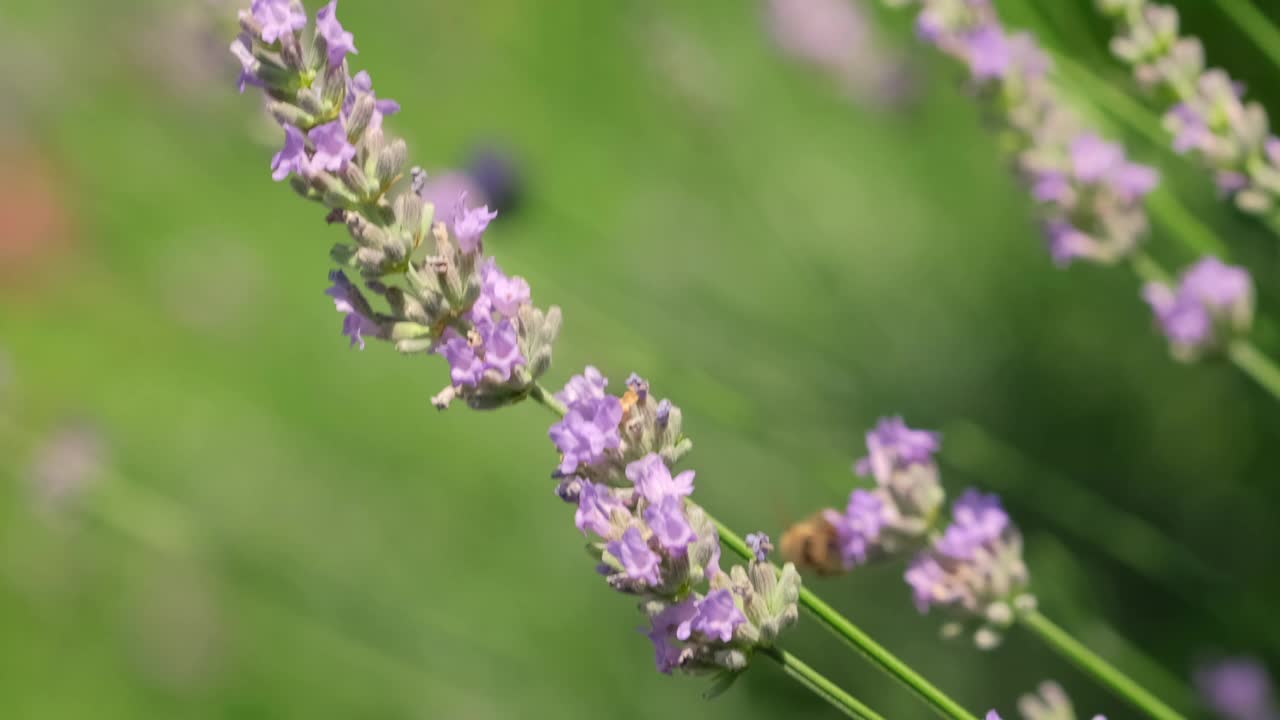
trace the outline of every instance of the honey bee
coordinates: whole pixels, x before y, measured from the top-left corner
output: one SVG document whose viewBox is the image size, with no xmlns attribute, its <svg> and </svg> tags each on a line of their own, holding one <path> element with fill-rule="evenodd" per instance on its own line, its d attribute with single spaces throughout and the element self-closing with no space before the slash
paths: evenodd
<svg viewBox="0 0 1280 720">
<path fill-rule="evenodd" d="M 784 559 L 794 563 L 800 570 L 809 570 L 823 576 L 837 575 L 845 572 L 842 557 L 838 547 L 836 530 L 825 517 L 826 511 L 819 511 L 806 519 L 793 525 L 784 532 L 781 538 L 780 549 Z"/>
</svg>

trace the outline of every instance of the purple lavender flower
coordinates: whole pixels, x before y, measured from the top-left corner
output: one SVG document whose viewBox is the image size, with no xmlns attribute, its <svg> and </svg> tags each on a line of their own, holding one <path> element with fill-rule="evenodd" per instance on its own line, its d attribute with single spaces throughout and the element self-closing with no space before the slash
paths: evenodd
<svg viewBox="0 0 1280 720">
<path fill-rule="evenodd" d="M 485 364 L 467 338 L 450 329 L 446 334 L 444 341 L 440 346 L 439 351 L 450 365 L 450 371 L 451 381 L 454 386 L 477 386 L 481 381 L 485 368 Z"/>
<path fill-rule="evenodd" d="M 295 173 L 304 176 L 310 174 L 310 160 L 307 154 L 305 139 L 301 130 L 291 125 L 285 125 L 285 142 L 282 150 L 273 157 L 271 165 L 272 171 L 272 179 L 278 182 L 285 180 L 290 174 Z"/>
<path fill-rule="evenodd" d="M 661 557 L 650 548 L 641 531 L 634 526 L 626 530 L 620 539 L 608 543 L 606 551 L 621 563 L 625 575 L 632 580 L 642 581 L 653 587 L 659 586 L 662 581 L 659 572 Z"/>
<path fill-rule="evenodd" d="M 1002 507 L 999 497 L 993 494 L 985 495 L 974 489 L 969 489 L 957 499 L 953 507 L 953 521 L 937 544 L 937 551 L 949 557 L 960 560 L 971 559 L 979 548 L 998 539 L 1009 525 L 1009 517 Z"/>
<path fill-rule="evenodd" d="M 503 318 L 483 340 L 485 369 L 497 371 L 499 379 L 505 382 L 510 379 L 515 368 L 525 365 L 526 361 L 519 347 L 519 336 L 515 326 L 510 319 Z"/>
<path fill-rule="evenodd" d="M 517 316 L 520 307 L 531 302 L 531 292 L 528 282 L 522 277 L 508 277 L 498 266 L 495 259 L 490 256 L 481 267 L 482 288 L 484 294 L 490 301 L 494 309 L 505 316 L 513 318 Z"/>
<path fill-rule="evenodd" d="M 580 465 L 590 465 L 601 460 L 606 450 L 617 449 L 621 442 L 618 426 L 622 419 L 623 411 L 619 399 L 611 395 L 598 398 L 583 399 L 571 405 L 563 420 L 553 425 L 549 432 L 551 438 L 563 455 L 559 470 L 561 474 L 573 474 Z"/>
<path fill-rule="evenodd" d="M 1053 219 L 1046 223 L 1046 234 L 1051 257 L 1056 265 L 1063 267 L 1068 266 L 1075 259 L 1092 257 L 1099 252 L 1099 245 L 1093 238 L 1081 231 L 1065 220 Z"/>
<path fill-rule="evenodd" d="M 1143 296 L 1151 307 L 1164 333 L 1180 358 L 1189 359 L 1204 351 L 1215 347 L 1222 342 L 1221 332 L 1244 332 L 1252 320 L 1253 290 L 1251 278 L 1245 269 L 1227 265 L 1214 257 L 1206 257 L 1184 272 L 1177 288 L 1161 283 L 1150 283 L 1143 288 Z"/>
<path fill-rule="evenodd" d="M 333 67 L 340 67 L 348 54 L 358 54 L 352 32 L 346 32 L 336 17 L 337 0 L 333 0 L 329 4 L 320 9 L 316 16 L 316 24 L 318 32 L 324 39 L 327 46 L 329 64 Z"/>
<path fill-rule="evenodd" d="M 660 546 L 674 556 L 684 556 L 689 545 L 697 539 L 685 516 L 683 501 L 679 497 L 669 496 L 658 503 L 647 506 L 643 514 L 644 521 L 651 529 Z"/>
<path fill-rule="evenodd" d="M 697 613 L 692 623 L 692 629 L 706 637 L 728 643 L 733 639 L 733 632 L 736 627 L 746 622 L 746 617 L 736 604 L 733 593 L 725 588 L 708 593 L 697 605 Z"/>
<path fill-rule="evenodd" d="M 329 275 L 329 281 L 334 284 L 324 292 L 334 300 L 336 308 L 344 317 L 342 333 L 350 338 L 351 347 L 358 345 L 361 350 L 365 349 L 364 334 L 376 336 L 380 331 L 379 325 L 371 318 L 366 315 L 368 306 L 361 294 L 340 270 L 332 270 Z"/>
<path fill-rule="evenodd" d="M 455 208 L 453 223 L 454 232 L 459 246 L 464 253 L 474 253 L 480 251 L 484 233 L 489 223 L 497 216 L 497 212 L 490 212 L 487 206 L 476 208 L 468 209 L 465 202 L 466 198 L 465 193 L 458 198 Z"/>
<path fill-rule="evenodd" d="M 837 542 L 845 568 L 849 569 L 867 562 L 869 551 L 879 538 L 884 523 L 885 503 L 877 494 L 863 489 L 852 491 L 845 513 L 840 513 L 829 509 L 824 516 L 828 523 L 836 530 Z"/>
<path fill-rule="evenodd" d="M 692 622 L 697 614 L 696 600 L 692 597 L 667 607 L 651 618 L 651 630 L 646 634 L 654 645 L 657 669 L 667 675 L 680 666 L 682 659 L 690 653 L 680 644 L 671 642 L 673 638 L 687 640 L 691 635 Z"/>
<path fill-rule="evenodd" d="M 613 532 L 613 516 L 615 512 L 628 512 L 621 501 L 609 487 L 581 479 L 578 500 L 578 508 L 575 514 L 575 526 L 586 535 L 589 531 L 601 537 L 610 537 Z"/>
<path fill-rule="evenodd" d="M 893 470 L 904 468 L 913 464 L 927 464 L 932 462 L 932 455 L 940 449 L 940 435 L 934 432 L 909 429 L 900 417 L 882 418 L 876 428 L 866 434 L 868 456 L 859 460 L 855 467 L 857 473 L 862 476 L 872 475 L 879 478 L 889 475 Z"/>
<path fill-rule="evenodd" d="M 769 535 L 763 532 L 758 533 L 751 533 L 746 536 L 746 541 L 751 550 L 754 555 L 757 562 L 765 562 L 769 554 L 774 547 Z"/>
<path fill-rule="evenodd" d="M 1003 77 L 1009 70 L 1012 58 L 1010 45 L 1003 31 L 998 25 L 990 24 L 979 28 L 966 38 L 968 60 L 972 75 L 979 80 L 986 80 Z"/>
<path fill-rule="evenodd" d="M 626 384 L 629 389 L 636 394 L 639 401 L 642 402 L 647 398 L 650 386 L 647 380 L 646 380 L 633 371 L 628 377 Z"/>
<path fill-rule="evenodd" d="M 593 366 L 587 366 L 582 374 L 573 376 L 560 393 L 555 394 L 556 399 L 570 407 L 585 401 L 604 398 L 606 396 L 605 389 L 608 383 L 607 379 Z"/>
<path fill-rule="evenodd" d="M 1120 197 L 1128 201 L 1139 199 L 1153 190 L 1158 185 L 1159 174 L 1148 166 L 1127 162 L 1123 148 L 1118 144 L 1105 141 L 1094 133 L 1083 133 L 1072 142 L 1069 150 L 1075 178 L 1083 184 L 1106 184 Z"/>
<path fill-rule="evenodd" d="M 294 0 L 252 0 L 251 11 L 254 20 L 262 27 L 262 40 L 267 43 L 273 43 L 306 27 L 308 20 L 305 10 Z"/>
<path fill-rule="evenodd" d="M 656 422 L 659 427 L 665 428 L 668 424 L 673 405 L 668 399 L 663 399 L 658 404 L 656 411 Z"/>
<path fill-rule="evenodd" d="M 341 121 L 337 120 L 313 128 L 308 134 L 309 139 L 315 144 L 316 150 L 312 160 L 313 168 L 333 172 L 340 172 L 356 155 L 356 149 L 348 140 L 346 131 Z"/>
<path fill-rule="evenodd" d="M 1229 720 L 1274 720 L 1278 717 L 1275 705 L 1271 680 L 1266 670 L 1255 660 L 1247 658 L 1230 658 L 1201 668 L 1195 674 L 1195 683 L 1198 691 L 1208 706 Z"/>
<path fill-rule="evenodd" d="M 695 473 L 691 470 L 685 471 L 673 477 L 664 460 L 657 453 L 652 453 L 627 465 L 626 476 L 635 486 L 640 495 L 652 503 L 658 503 L 667 497 L 683 498 L 693 494 Z"/>
<path fill-rule="evenodd" d="M 247 86 L 263 87 L 263 82 L 256 74 L 259 67 L 259 61 L 253 57 L 251 50 L 252 38 L 248 33 L 243 33 L 230 45 L 230 50 L 241 64 L 242 69 L 237 82 L 239 92 L 243 94 Z"/>
<path fill-rule="evenodd" d="M 1002 720 L 1001 716 L 993 709 L 988 712 L 985 717 L 985 720 Z"/>
</svg>

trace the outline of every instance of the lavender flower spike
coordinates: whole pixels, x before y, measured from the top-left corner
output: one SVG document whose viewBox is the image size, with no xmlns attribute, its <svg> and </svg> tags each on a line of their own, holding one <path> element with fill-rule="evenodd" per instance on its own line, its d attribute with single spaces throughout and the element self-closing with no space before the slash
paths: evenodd
<svg viewBox="0 0 1280 720">
<path fill-rule="evenodd" d="M 1050 62 L 1031 34 L 1007 32 L 989 0 L 895 0 L 894 5 L 918 4 L 917 30 L 922 39 L 967 65 L 978 96 L 988 102 L 991 116 L 999 119 L 1031 194 L 1041 205 L 1042 222 L 1054 262 L 1063 266 L 1080 259 L 1111 265 L 1132 254 L 1149 227 L 1142 200 L 1159 181 L 1154 169 L 1127 161 L 1118 145 L 1104 142 L 1072 113 L 1047 78 Z"/>
<path fill-rule="evenodd" d="M 1275 215 L 1280 194 L 1280 141 L 1271 134 L 1267 112 L 1258 102 L 1245 102 L 1243 86 L 1221 69 L 1206 69 L 1203 45 L 1197 38 L 1179 35 L 1179 15 L 1175 7 L 1145 0 L 1098 0 L 1099 10 L 1115 19 L 1118 31 L 1111 44 L 1113 54 L 1132 67 L 1138 83 L 1147 88 L 1160 88 L 1178 100 L 1163 117 L 1175 151 L 1193 156 L 1212 173 L 1218 188 L 1246 213 Z"/>
</svg>

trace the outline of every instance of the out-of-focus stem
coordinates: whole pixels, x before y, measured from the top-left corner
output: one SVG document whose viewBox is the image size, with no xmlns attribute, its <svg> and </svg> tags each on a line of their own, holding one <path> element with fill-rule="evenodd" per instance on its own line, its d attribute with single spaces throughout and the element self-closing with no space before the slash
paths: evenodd
<svg viewBox="0 0 1280 720">
<path fill-rule="evenodd" d="M 1107 687 L 1134 707 L 1156 720 L 1185 720 L 1184 716 L 1174 710 L 1081 643 L 1060 627 L 1036 610 L 1019 616 L 1020 623 L 1034 633 L 1050 647 L 1072 663 Z"/>
<path fill-rule="evenodd" d="M 1232 342 L 1228 347 L 1228 356 L 1239 369 L 1248 375 L 1280 401 L 1280 369 L 1273 360 L 1266 356 L 1254 345 L 1244 339 Z"/>
<path fill-rule="evenodd" d="M 1276 66 L 1280 68 L 1280 32 L 1264 13 L 1248 0 L 1218 0 L 1216 4 L 1238 27 L 1245 35 L 1249 37 Z"/>
</svg>

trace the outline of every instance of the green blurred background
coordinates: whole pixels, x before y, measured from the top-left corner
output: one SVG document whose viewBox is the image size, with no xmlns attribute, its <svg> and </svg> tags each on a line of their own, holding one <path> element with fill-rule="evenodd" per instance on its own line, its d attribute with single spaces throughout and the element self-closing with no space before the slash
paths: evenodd
<svg viewBox="0 0 1280 720">
<path fill-rule="evenodd" d="M 714 703 L 700 700 L 705 681 L 657 674 L 633 604 L 601 583 L 548 476 L 556 461 L 541 408 L 436 413 L 427 400 L 446 380 L 439 360 L 402 357 L 383 345 L 349 352 L 324 289 L 328 247 L 342 235 L 267 173 L 277 138 L 252 95 L 236 96 L 226 46 L 234 33 L 234 4 L 8 0 L 0 9 L 0 567 L 0 716 L 7 718 L 480 718 L 832 717 L 834 712 L 764 665 Z M 415 161 L 434 171 L 462 165 L 475 147 L 505 147 L 522 172 L 522 205 L 496 222 L 487 240 L 507 270 L 528 277 L 537 302 L 565 308 L 552 385 L 592 362 L 618 381 L 635 369 L 684 408 L 702 502 L 739 530 L 777 533 L 816 508 L 844 502 L 865 431 L 880 415 L 902 413 L 912 425 L 944 430 L 944 480 L 953 493 L 971 483 L 1001 492 L 1025 531 L 1035 587 L 1045 612 L 1156 691 L 1188 709 L 1191 669 L 1225 652 L 1280 662 L 1276 567 L 1280 407 L 1231 367 L 1172 363 L 1127 270 L 1051 266 L 1029 200 L 1009 173 L 955 67 L 915 45 L 907 16 L 854 0 L 867 19 L 866 56 L 902 72 L 890 98 L 784 57 L 770 37 L 763 4 L 736 0 L 342 1 L 340 13 L 381 93 L 405 105 L 389 125 L 408 138 Z M 938 618 L 918 616 L 896 565 L 812 585 L 878 639 L 971 709 L 1005 709 L 1042 678 L 1058 678 L 1085 712 L 1133 715 L 1020 631 L 992 654 L 937 640 Z M 1217 202 L 1208 179 L 1165 149 L 1108 124 L 1139 159 L 1159 165 L 1186 210 L 1220 234 L 1259 280 L 1263 312 L 1276 311 L 1276 238 Z M 1009 25 L 1026 27 L 1133 96 L 1088 2 L 999 1 Z M 925 717 L 925 708 L 806 620 L 789 646 L 890 718 Z M 1208 2 L 1182 2 L 1187 24 L 1256 97 L 1280 109 L 1275 68 Z M 1174 264 L 1192 257 L 1157 224 L 1151 251 Z"/>
</svg>

